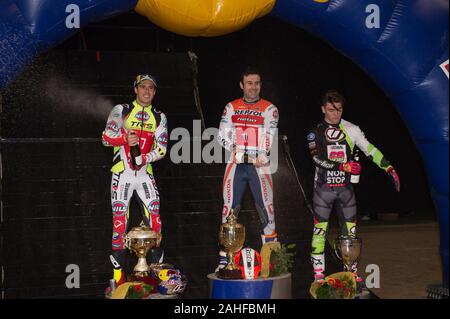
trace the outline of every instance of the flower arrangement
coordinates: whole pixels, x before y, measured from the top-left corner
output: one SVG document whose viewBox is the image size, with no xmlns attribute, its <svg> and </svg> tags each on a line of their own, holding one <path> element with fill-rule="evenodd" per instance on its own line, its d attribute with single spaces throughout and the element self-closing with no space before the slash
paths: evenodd
<svg viewBox="0 0 450 319">
<path fill-rule="evenodd" d="M 322 280 L 317 281 L 312 283 L 310 290 L 311 296 L 315 299 L 354 299 L 356 292 L 356 282 L 354 274 L 350 272 L 340 272 L 331 275 Z"/>
<path fill-rule="evenodd" d="M 144 283 L 140 282 L 136 282 L 136 283 L 131 284 L 128 289 L 126 294 L 125 299 L 144 299 L 148 297 L 152 292 L 153 294 L 154 287 L 151 285 Z"/>
<path fill-rule="evenodd" d="M 270 263 L 269 267 L 270 269 L 270 273 L 269 277 L 279 276 L 280 275 L 289 272 L 294 264 L 295 252 L 291 251 L 297 246 L 294 244 L 288 244 L 286 245 L 282 244 L 279 249 L 273 250 L 270 256 Z"/>
</svg>

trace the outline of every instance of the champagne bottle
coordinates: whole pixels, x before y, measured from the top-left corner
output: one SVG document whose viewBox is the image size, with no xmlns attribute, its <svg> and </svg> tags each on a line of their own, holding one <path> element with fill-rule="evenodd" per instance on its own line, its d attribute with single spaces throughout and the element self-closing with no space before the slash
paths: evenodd
<svg viewBox="0 0 450 319">
<path fill-rule="evenodd" d="M 355 184 L 359 183 L 360 175 L 361 174 L 354 175 L 356 174 L 351 174 L 350 181 L 351 183 Z M 355 162 L 359 163 L 360 158 L 359 157 L 359 149 L 355 149 L 353 156 L 353 162 Z"/>
<path fill-rule="evenodd" d="M 141 165 L 142 163 L 141 151 L 139 145 L 139 141 L 138 144 L 130 147 L 130 152 L 132 163 L 134 167 L 137 166 Z M 135 135 L 137 134 L 133 131 L 129 133 Z"/>
</svg>

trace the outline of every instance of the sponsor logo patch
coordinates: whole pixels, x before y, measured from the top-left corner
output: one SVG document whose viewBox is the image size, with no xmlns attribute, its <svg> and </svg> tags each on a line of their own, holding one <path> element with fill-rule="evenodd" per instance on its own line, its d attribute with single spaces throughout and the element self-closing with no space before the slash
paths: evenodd
<svg viewBox="0 0 450 319">
<path fill-rule="evenodd" d="M 127 211 L 127 206 L 122 202 L 115 202 L 112 206 L 113 213 L 117 216 L 121 216 L 125 214 Z"/>
<path fill-rule="evenodd" d="M 327 145 L 327 151 L 328 159 L 331 161 L 336 162 L 343 163 L 347 161 L 346 150 L 346 145 Z"/>
<path fill-rule="evenodd" d="M 155 200 L 151 202 L 148 206 L 149 212 L 155 214 L 159 214 L 160 202 L 157 200 Z"/>
<path fill-rule="evenodd" d="M 343 131 L 338 128 L 332 127 L 330 127 L 325 130 L 325 136 L 327 141 L 332 142 L 338 142 L 344 140 L 346 136 L 345 135 Z"/>
<path fill-rule="evenodd" d="M 139 120 L 140 121 L 147 121 L 150 117 L 148 113 L 144 111 L 139 111 L 141 112 L 136 113 L 135 118 Z"/>
</svg>

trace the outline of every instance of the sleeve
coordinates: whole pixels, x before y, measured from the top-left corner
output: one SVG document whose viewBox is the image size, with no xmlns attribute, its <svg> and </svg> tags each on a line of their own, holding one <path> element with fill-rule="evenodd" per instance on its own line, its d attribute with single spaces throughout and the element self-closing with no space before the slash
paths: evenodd
<svg viewBox="0 0 450 319">
<path fill-rule="evenodd" d="M 271 150 L 275 134 L 276 135 L 279 118 L 278 108 L 274 105 L 270 105 L 265 112 L 264 123 L 264 129 L 262 133 L 261 140 L 263 143 L 260 148 L 266 155 L 270 155 L 270 150 Z"/>
<path fill-rule="evenodd" d="M 356 130 L 355 139 L 355 143 L 369 159 L 371 159 L 377 166 L 385 171 L 391 166 L 390 162 L 385 158 L 381 151 L 368 141 L 365 136 L 361 129 L 356 125 L 355 132 Z"/>
<path fill-rule="evenodd" d="M 120 146 L 126 144 L 126 132 L 123 128 L 123 120 L 122 115 L 123 105 L 116 105 L 111 111 L 108 117 L 107 122 L 105 129 L 102 134 L 102 141 L 103 145 L 108 147 L 113 146 Z"/>
<path fill-rule="evenodd" d="M 328 170 L 340 170 L 340 163 L 336 162 L 330 161 L 326 158 L 322 158 L 319 151 L 321 146 L 320 142 L 318 139 L 317 134 L 315 130 L 311 130 L 307 136 L 307 140 L 309 149 L 315 166 Z"/>
<path fill-rule="evenodd" d="M 160 114 L 161 119 L 159 124 L 155 131 L 155 135 L 154 146 L 150 152 L 146 155 L 147 159 L 147 163 L 155 162 L 165 157 L 167 152 L 168 138 L 168 130 L 167 119 L 164 113 Z"/>
<path fill-rule="evenodd" d="M 228 103 L 225 107 L 225 108 L 222 115 L 219 127 L 218 137 L 218 141 L 220 145 L 226 149 L 231 152 L 233 148 L 234 144 L 233 136 L 234 136 L 232 121 L 231 117 L 232 113 L 232 107 L 231 103 Z"/>
</svg>

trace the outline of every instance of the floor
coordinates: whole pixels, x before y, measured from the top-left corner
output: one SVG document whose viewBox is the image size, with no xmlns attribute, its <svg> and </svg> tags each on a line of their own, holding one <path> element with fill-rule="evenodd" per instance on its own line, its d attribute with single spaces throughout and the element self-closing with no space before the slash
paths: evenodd
<svg viewBox="0 0 450 319">
<path fill-rule="evenodd" d="M 371 288 L 373 293 L 382 299 L 419 299 L 428 298 L 426 289 L 429 284 L 441 284 L 441 259 L 439 253 L 439 226 L 437 222 L 431 221 L 416 222 L 407 224 L 370 222 L 359 223 L 357 233 L 363 242 L 359 270 L 362 276 L 367 278 L 373 275 L 376 267 L 368 266 L 373 270 L 365 272 L 367 266 L 373 264 L 379 266 L 379 288 Z M 330 241 L 337 236 L 336 230 L 330 229 Z"/>
</svg>

